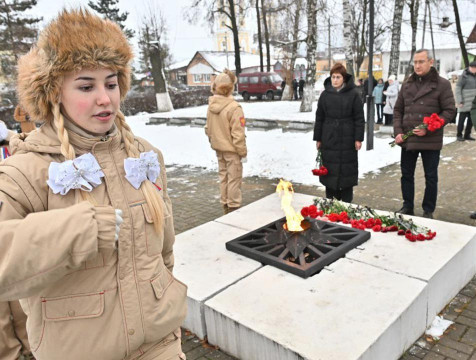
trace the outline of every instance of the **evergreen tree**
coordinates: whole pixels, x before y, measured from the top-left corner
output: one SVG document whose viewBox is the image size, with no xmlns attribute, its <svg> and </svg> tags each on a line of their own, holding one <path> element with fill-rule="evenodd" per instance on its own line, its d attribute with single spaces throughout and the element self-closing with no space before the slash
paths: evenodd
<svg viewBox="0 0 476 360">
<path fill-rule="evenodd" d="M 134 31 L 130 29 L 126 29 L 124 23 L 130 13 L 126 12 L 120 13 L 119 11 L 118 4 L 119 0 L 91 0 L 88 2 L 88 6 L 100 14 L 105 18 L 117 23 L 124 32 L 127 38 L 130 39 L 134 36 Z"/>
<path fill-rule="evenodd" d="M 1 67 L 0 71 L 5 77 L 8 83 L 12 83 L 15 78 L 15 66 L 19 57 L 27 52 L 36 40 L 38 32 L 36 24 L 43 19 L 25 16 L 24 12 L 37 4 L 37 0 L 0 0 L 0 57 Z"/>
</svg>

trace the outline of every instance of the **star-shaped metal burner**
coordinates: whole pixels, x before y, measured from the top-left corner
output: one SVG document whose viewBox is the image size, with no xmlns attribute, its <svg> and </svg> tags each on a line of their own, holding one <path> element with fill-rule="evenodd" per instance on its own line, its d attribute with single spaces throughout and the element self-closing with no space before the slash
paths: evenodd
<svg viewBox="0 0 476 360">
<path fill-rule="evenodd" d="M 227 249 L 256 260 L 268 265 L 272 265 L 305 278 L 318 272 L 325 266 L 344 256 L 346 252 L 356 247 L 370 238 L 370 233 L 333 223 L 307 218 L 300 225 L 306 230 L 298 232 L 289 231 L 284 227 L 287 219 L 283 218 L 226 243 Z"/>
</svg>

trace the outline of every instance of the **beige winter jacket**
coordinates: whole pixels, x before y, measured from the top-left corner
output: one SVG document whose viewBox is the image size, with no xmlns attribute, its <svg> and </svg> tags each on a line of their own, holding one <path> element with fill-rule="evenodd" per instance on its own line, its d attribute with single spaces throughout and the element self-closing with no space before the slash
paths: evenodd
<svg viewBox="0 0 476 360">
<path fill-rule="evenodd" d="M 150 213 L 141 191 L 134 189 L 126 179 L 123 163 L 127 156 L 117 131 L 113 130 L 110 135 L 101 139 L 70 132 L 70 141 L 79 156 L 90 151 L 95 156 L 105 175 L 102 183 L 90 193 L 100 206 L 94 206 L 87 201 L 76 204 L 72 190 L 66 195 L 53 194 L 47 184 L 49 164 L 53 161 L 60 162 L 65 160 L 60 153 L 60 144 L 52 125 L 46 124 L 30 135 L 14 136 L 10 142 L 14 155 L 0 164 L 0 239 L 0 301 L 21 299 L 21 304 L 28 317 L 27 328 L 32 350 L 37 360 L 132 359 L 146 351 L 181 325 L 186 315 L 186 287 L 172 276 L 174 232 L 171 203 L 167 193 L 165 169 L 162 154 L 143 139 L 136 139 L 141 151 L 155 150 L 159 156 L 161 174 L 157 182 L 166 205 L 164 230 L 160 235 L 154 231 Z M 118 250 L 114 249 L 115 218 L 114 209 L 122 209 L 124 221 L 119 232 Z"/>
<path fill-rule="evenodd" d="M 245 118 L 241 106 L 231 97 L 226 97 L 219 95 L 215 95 L 209 98 L 209 104 L 207 116 L 207 122 L 205 127 L 205 131 L 210 141 L 212 149 L 217 151 L 232 152 L 236 153 L 241 157 L 247 157 L 247 152 L 245 134 Z"/>
</svg>

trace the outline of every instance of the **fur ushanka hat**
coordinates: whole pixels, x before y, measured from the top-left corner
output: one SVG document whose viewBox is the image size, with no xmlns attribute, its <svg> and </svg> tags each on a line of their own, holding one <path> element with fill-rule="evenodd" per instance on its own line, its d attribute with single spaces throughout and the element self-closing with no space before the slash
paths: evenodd
<svg viewBox="0 0 476 360">
<path fill-rule="evenodd" d="M 212 85 L 212 90 L 211 88 L 212 93 L 217 95 L 228 96 L 232 94 L 235 85 L 237 81 L 235 74 L 229 70 L 225 68 L 224 72 L 219 74 L 215 79 Z"/>
<path fill-rule="evenodd" d="M 53 120 L 52 105 L 58 103 L 63 76 L 72 71 L 78 71 L 82 69 L 95 69 L 104 67 L 117 72 L 121 99 L 124 99 L 130 86 L 130 62 L 134 56 L 126 38 L 118 25 L 108 20 L 104 20 L 82 9 L 77 10 L 63 10 L 56 19 L 49 23 L 40 35 L 37 44 L 25 55 L 20 58 L 18 64 L 18 79 L 17 88 L 20 105 L 30 116 L 33 121 L 49 121 Z"/>
</svg>

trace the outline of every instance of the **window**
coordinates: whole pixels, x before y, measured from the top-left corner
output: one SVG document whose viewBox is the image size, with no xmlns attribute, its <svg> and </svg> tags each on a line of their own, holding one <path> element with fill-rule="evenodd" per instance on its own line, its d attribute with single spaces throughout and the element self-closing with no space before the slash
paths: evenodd
<svg viewBox="0 0 476 360">
<path fill-rule="evenodd" d="M 399 74 L 405 74 L 409 65 L 409 61 L 400 61 L 399 70 Z"/>
<path fill-rule="evenodd" d="M 261 78 L 262 82 L 262 83 L 266 84 L 270 83 L 270 81 L 268 77 L 266 76 L 264 76 Z"/>
<path fill-rule="evenodd" d="M 239 77 L 239 83 L 244 84 L 250 83 L 249 82 L 249 78 L 247 77 Z"/>
<path fill-rule="evenodd" d="M 209 83 L 211 82 L 211 78 L 210 74 L 194 74 L 194 82 L 197 83 Z"/>
<path fill-rule="evenodd" d="M 277 74 L 276 75 L 272 75 L 271 78 L 272 78 L 272 82 L 275 83 L 282 82 L 283 80 L 281 76 Z"/>
<path fill-rule="evenodd" d="M 254 77 L 250 77 L 249 80 L 250 84 L 258 84 L 259 80 L 259 77 L 257 76 L 252 76 Z"/>
</svg>

